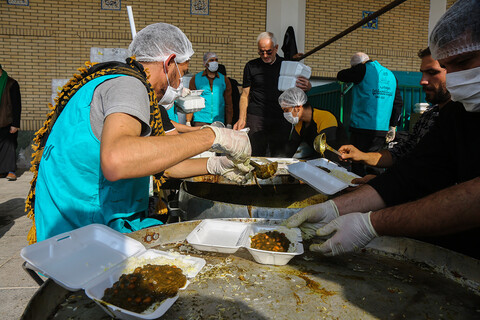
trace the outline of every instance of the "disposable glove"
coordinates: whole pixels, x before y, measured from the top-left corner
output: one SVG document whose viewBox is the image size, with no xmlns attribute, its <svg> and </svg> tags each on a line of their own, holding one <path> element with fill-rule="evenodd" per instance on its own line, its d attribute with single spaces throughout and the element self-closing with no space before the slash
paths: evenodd
<svg viewBox="0 0 480 320">
<path fill-rule="evenodd" d="M 202 127 L 202 129 L 207 127 L 213 130 L 215 134 L 215 139 L 213 144 L 209 151 L 222 153 L 226 153 L 228 158 L 232 160 L 235 164 L 244 166 L 243 170 L 249 170 L 249 161 L 251 154 L 251 147 L 249 139 L 247 133 L 230 129 L 211 126 L 207 125 Z"/>
<path fill-rule="evenodd" d="M 312 229 L 316 230 L 322 227 L 339 216 L 339 213 L 334 201 L 330 200 L 323 203 L 306 207 L 287 219 L 284 223 L 284 225 L 290 228 L 294 227 L 298 227 L 301 229 L 303 238 L 307 240 L 313 236 Z"/>
<path fill-rule="evenodd" d="M 371 211 L 367 213 L 352 213 L 338 217 L 322 228 L 317 230 L 317 236 L 325 236 L 330 234 L 335 231 L 337 232 L 332 237 L 322 244 L 312 244 L 309 250 L 319 252 L 327 256 L 333 256 L 349 252 L 351 252 L 364 247 L 373 239 L 379 236 L 373 227 L 370 219 Z"/>
<path fill-rule="evenodd" d="M 388 143 L 392 142 L 395 138 L 396 131 L 396 127 L 390 125 L 389 130 L 386 135 L 386 143 Z"/>
<path fill-rule="evenodd" d="M 231 181 L 241 184 L 246 183 L 247 179 L 246 175 L 253 169 L 253 167 L 249 168 L 246 171 L 244 167 L 240 168 L 231 160 L 224 156 L 219 157 L 215 156 L 211 157 L 207 160 L 207 171 L 211 174 L 220 175 Z"/>
<path fill-rule="evenodd" d="M 184 97 L 188 96 L 191 92 L 191 90 L 187 88 L 183 87 L 181 94 L 182 97 Z"/>
</svg>

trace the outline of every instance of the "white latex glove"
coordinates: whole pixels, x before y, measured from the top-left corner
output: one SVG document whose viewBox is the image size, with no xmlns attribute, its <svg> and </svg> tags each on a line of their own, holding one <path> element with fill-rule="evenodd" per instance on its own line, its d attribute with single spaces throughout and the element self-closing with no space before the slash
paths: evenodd
<svg viewBox="0 0 480 320">
<path fill-rule="evenodd" d="M 395 138 L 396 131 L 396 127 L 390 125 L 389 130 L 386 135 L 386 143 L 388 143 L 392 142 Z"/>
<path fill-rule="evenodd" d="M 318 229 L 324 226 L 339 216 L 339 213 L 334 201 L 330 200 L 323 203 L 309 206 L 301 210 L 292 216 L 287 219 L 284 223 L 284 225 L 290 228 L 295 227 L 299 227 L 302 231 L 302 235 L 304 239 L 308 239 L 313 236 L 312 229 Z"/>
<path fill-rule="evenodd" d="M 187 121 L 186 124 L 186 125 L 191 127 L 191 122 Z"/>
<path fill-rule="evenodd" d="M 191 93 L 191 90 L 185 87 L 183 87 L 181 94 L 182 97 L 185 97 Z"/>
<path fill-rule="evenodd" d="M 220 175 L 228 179 L 237 183 L 241 184 L 246 183 L 247 179 L 246 175 L 253 169 L 253 167 L 249 170 L 245 170 L 245 168 L 240 168 L 231 160 L 224 156 L 216 157 L 218 156 L 212 156 L 207 161 L 207 171 L 211 174 Z"/>
<path fill-rule="evenodd" d="M 207 125 L 202 127 L 202 129 L 207 127 L 213 130 L 216 136 L 213 144 L 209 151 L 222 153 L 226 153 L 228 158 L 230 159 L 238 165 L 244 164 L 245 167 L 241 170 L 249 170 L 249 161 L 251 154 L 251 147 L 248 135 L 247 133 L 230 129 L 211 126 Z"/>
<path fill-rule="evenodd" d="M 232 125 L 230 124 L 228 124 L 227 123 L 226 128 L 231 129 L 232 129 Z"/>
<path fill-rule="evenodd" d="M 373 227 L 370 218 L 371 211 L 367 213 L 352 213 L 338 217 L 322 228 L 316 231 L 318 236 L 326 236 L 336 231 L 332 237 L 322 244 L 312 244 L 309 250 L 319 252 L 327 256 L 333 256 L 349 252 L 351 252 L 364 247 L 373 239 L 379 236 Z"/>
</svg>

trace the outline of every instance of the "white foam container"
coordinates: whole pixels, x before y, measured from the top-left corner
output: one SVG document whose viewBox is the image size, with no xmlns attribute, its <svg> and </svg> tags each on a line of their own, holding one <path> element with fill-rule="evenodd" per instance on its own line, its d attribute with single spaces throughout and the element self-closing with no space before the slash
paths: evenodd
<svg viewBox="0 0 480 320">
<path fill-rule="evenodd" d="M 105 289 L 112 286 L 125 271 L 128 258 L 151 259 L 159 258 L 176 260 L 189 267 L 188 273 L 184 272 L 189 279 L 195 277 L 205 264 L 204 259 L 155 250 L 146 250 L 141 243 L 122 234 L 106 226 L 98 224 L 93 224 L 72 231 L 64 233 L 26 247 L 21 250 L 21 256 L 26 261 L 28 267 L 52 279 L 61 286 L 72 291 L 84 289 L 88 297 L 95 301 L 110 316 L 120 319 L 155 319 L 163 315 L 173 304 L 178 298 L 178 293 L 175 297 L 163 300 L 153 312 L 140 314 L 120 308 L 102 301 Z M 189 283 L 187 279 L 187 283 L 182 289 L 186 288 Z"/>
<path fill-rule="evenodd" d="M 296 86 L 296 84 L 297 78 L 293 76 L 279 76 L 278 83 L 278 90 L 280 91 L 284 91 L 290 88 L 292 88 Z"/>
<path fill-rule="evenodd" d="M 354 184 L 348 183 L 317 167 L 317 166 L 321 166 L 331 170 L 338 170 L 354 178 L 359 178 L 359 176 L 334 163 L 335 162 L 323 158 L 311 160 L 305 162 L 299 162 L 287 166 L 287 169 L 290 174 L 296 178 L 303 181 L 321 193 L 327 195 L 332 195 L 350 186 L 357 186 Z"/>
<path fill-rule="evenodd" d="M 310 78 L 311 74 L 311 68 L 308 66 L 300 62 L 296 61 L 282 61 L 280 72 L 280 76 L 288 76 L 297 77 L 302 76 L 308 79 Z"/>
<path fill-rule="evenodd" d="M 196 112 L 202 110 L 205 106 L 205 99 L 202 97 L 198 95 L 189 95 L 185 97 L 179 97 L 176 101 L 177 106 L 185 113 L 191 113 Z"/>
<path fill-rule="evenodd" d="M 294 228 L 289 229 L 283 226 L 273 225 L 254 225 L 247 223 L 213 219 L 205 219 L 186 237 L 187 242 L 193 247 L 199 250 L 206 251 L 233 254 L 241 247 L 245 247 L 253 257 L 255 261 L 262 264 L 277 265 L 286 265 L 293 257 L 304 253 L 300 228 Z M 252 236 L 260 232 L 274 231 L 284 232 L 292 243 L 292 250 L 288 252 L 277 252 L 254 249 L 250 247 Z"/>
</svg>

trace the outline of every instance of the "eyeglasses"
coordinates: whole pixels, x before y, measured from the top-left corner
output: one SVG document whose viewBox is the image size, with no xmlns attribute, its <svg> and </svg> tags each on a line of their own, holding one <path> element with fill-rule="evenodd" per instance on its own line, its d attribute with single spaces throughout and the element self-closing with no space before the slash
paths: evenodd
<svg viewBox="0 0 480 320">
<path fill-rule="evenodd" d="M 273 50 L 271 49 L 267 50 L 259 50 L 258 53 L 260 55 L 265 55 L 263 54 L 271 55 L 273 52 Z"/>
</svg>

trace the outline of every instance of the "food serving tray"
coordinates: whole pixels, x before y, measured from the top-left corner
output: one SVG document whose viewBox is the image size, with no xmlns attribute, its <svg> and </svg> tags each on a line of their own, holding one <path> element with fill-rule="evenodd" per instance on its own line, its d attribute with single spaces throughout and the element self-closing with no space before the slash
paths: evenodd
<svg viewBox="0 0 480 320">
<path fill-rule="evenodd" d="M 300 162 L 288 165 L 287 169 L 290 174 L 296 178 L 303 181 L 321 193 L 328 195 L 332 195 L 350 186 L 357 186 L 350 181 L 355 178 L 359 178 L 361 177 L 353 173 L 333 162 L 324 158 L 320 158 L 304 162 Z"/>
<path fill-rule="evenodd" d="M 52 279 L 61 286 L 71 291 L 84 289 L 86 294 L 111 316 L 121 319 L 156 319 L 165 313 L 178 298 L 178 294 L 174 297 L 163 301 L 151 312 L 137 313 L 112 305 L 101 300 L 103 296 L 105 289 L 111 287 L 123 274 L 132 272 L 135 266 L 140 266 L 147 263 L 177 265 L 188 279 L 194 278 L 206 263 L 204 259 L 156 250 L 146 250 L 142 243 L 104 225 L 92 224 L 69 232 L 67 232 L 26 247 L 21 250 L 21 256 L 27 263 L 27 267 L 36 271 Z M 185 289 L 189 285 L 189 280 L 186 284 L 181 290 Z"/>
<path fill-rule="evenodd" d="M 278 265 L 286 265 L 294 256 L 304 254 L 302 242 L 301 231 L 297 228 L 288 228 L 278 225 L 274 226 L 270 225 L 254 225 L 246 223 L 213 219 L 205 219 L 186 237 L 187 242 L 193 247 L 199 250 L 205 251 L 225 253 L 235 253 L 239 248 L 244 247 L 250 252 L 256 262 L 263 264 Z M 262 250 L 251 248 L 251 237 L 255 234 L 274 230 L 284 233 L 291 243 L 291 249 L 287 252 L 278 252 Z"/>
</svg>

